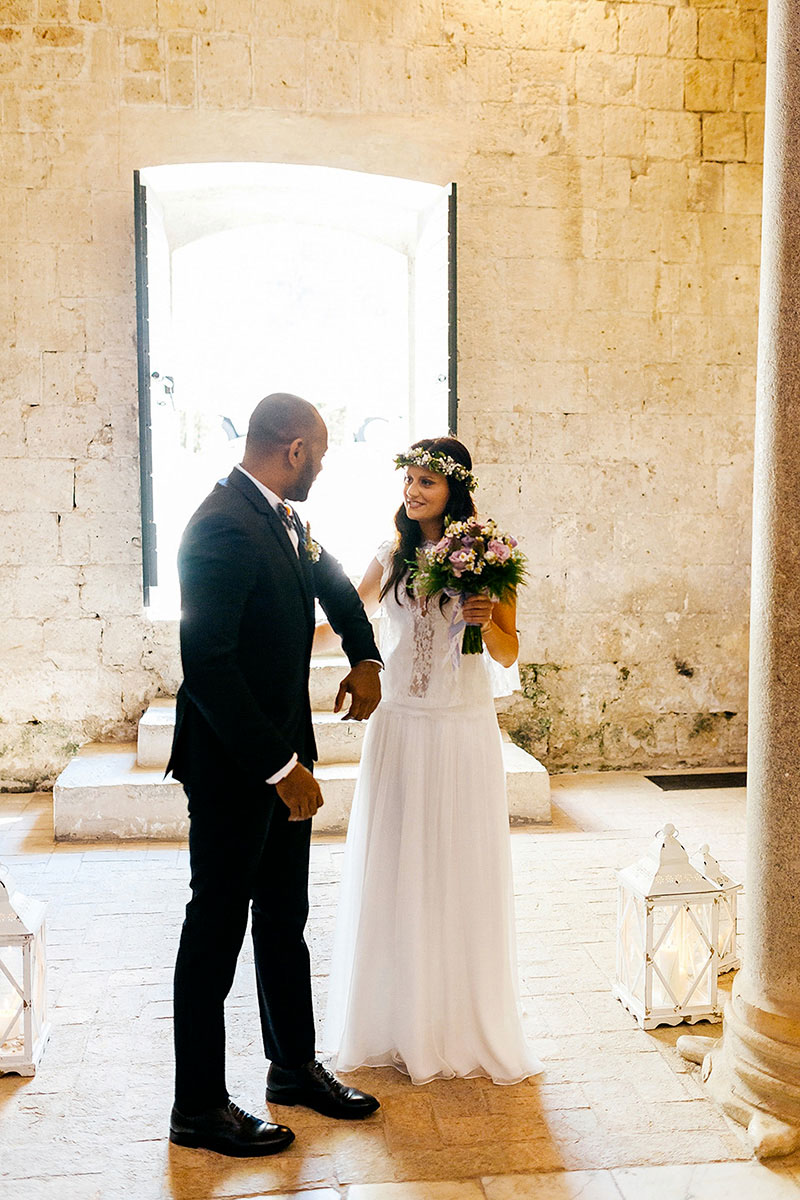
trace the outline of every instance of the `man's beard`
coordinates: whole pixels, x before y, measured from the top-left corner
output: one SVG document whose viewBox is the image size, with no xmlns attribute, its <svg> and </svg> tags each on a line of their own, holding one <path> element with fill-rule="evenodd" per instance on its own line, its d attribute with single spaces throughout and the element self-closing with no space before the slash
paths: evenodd
<svg viewBox="0 0 800 1200">
<path fill-rule="evenodd" d="M 312 485 L 316 476 L 310 464 L 307 464 L 302 475 L 300 475 L 287 493 L 286 499 L 302 502 L 307 499 Z"/>
</svg>

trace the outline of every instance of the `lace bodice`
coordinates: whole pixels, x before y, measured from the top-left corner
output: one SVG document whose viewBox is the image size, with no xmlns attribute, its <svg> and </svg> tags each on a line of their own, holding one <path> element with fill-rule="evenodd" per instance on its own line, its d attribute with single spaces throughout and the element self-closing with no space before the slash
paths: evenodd
<svg viewBox="0 0 800 1200">
<path fill-rule="evenodd" d="M 420 708 L 455 709 L 482 707 L 492 702 L 492 687 L 484 655 L 458 655 L 456 668 L 452 665 L 450 632 L 455 604 L 449 599 L 441 606 L 439 596 L 419 598 L 408 596 L 402 582 L 398 589 L 399 603 L 392 588 L 382 601 L 380 629 L 381 650 L 385 665 L 382 680 L 384 701 Z M 387 542 L 377 554 L 386 575 L 393 546 Z"/>
</svg>

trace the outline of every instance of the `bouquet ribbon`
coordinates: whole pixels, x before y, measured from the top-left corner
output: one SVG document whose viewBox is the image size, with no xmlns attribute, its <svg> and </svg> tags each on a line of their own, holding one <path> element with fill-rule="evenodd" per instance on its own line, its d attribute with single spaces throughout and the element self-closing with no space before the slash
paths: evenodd
<svg viewBox="0 0 800 1200">
<path fill-rule="evenodd" d="M 453 589 L 445 588 L 445 594 L 454 599 L 454 606 L 448 631 L 449 645 L 448 649 L 451 666 L 454 674 L 458 671 L 461 661 L 461 651 L 464 631 L 467 624 L 462 615 L 464 600 L 464 594 Z"/>
</svg>

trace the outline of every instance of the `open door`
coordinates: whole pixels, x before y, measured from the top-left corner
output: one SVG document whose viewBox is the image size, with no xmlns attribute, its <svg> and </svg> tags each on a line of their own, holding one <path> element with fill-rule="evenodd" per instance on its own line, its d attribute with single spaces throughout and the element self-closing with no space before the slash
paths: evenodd
<svg viewBox="0 0 800 1200">
<path fill-rule="evenodd" d="M 147 238 L 147 203 L 146 190 L 139 177 L 139 171 L 134 171 L 134 206 L 136 285 L 140 477 L 141 509 L 143 602 L 146 607 L 150 602 L 150 589 L 157 585 L 157 546 L 153 502 L 153 478 L 150 355 Z"/>
<path fill-rule="evenodd" d="M 418 239 L 409 260 L 409 340 L 411 367 L 409 382 L 409 440 L 413 441 L 420 437 L 441 436 L 445 431 L 455 434 L 457 421 L 456 300 L 456 185 L 452 183 L 448 189 L 441 189 L 439 196 L 420 216 Z"/>
<path fill-rule="evenodd" d="M 457 436 L 458 409 L 457 388 L 457 187 L 454 181 L 450 186 L 448 196 L 448 387 L 448 428 L 451 435 Z"/>
</svg>

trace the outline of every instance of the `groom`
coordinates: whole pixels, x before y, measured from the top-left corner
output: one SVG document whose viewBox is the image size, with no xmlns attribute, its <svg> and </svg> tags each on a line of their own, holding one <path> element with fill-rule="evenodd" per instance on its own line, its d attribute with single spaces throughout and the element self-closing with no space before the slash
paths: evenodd
<svg viewBox="0 0 800 1200">
<path fill-rule="evenodd" d="M 308 873 L 311 818 L 323 802 L 311 769 L 316 753 L 308 690 L 316 595 L 353 666 L 339 687 L 335 708 L 339 712 L 349 694 L 348 718 L 366 719 L 380 701 L 380 656 L 358 595 L 335 560 L 306 539 L 301 522 L 284 500 L 306 500 L 327 448 L 327 429 L 315 407 L 297 396 L 276 393 L 262 400 L 251 415 L 243 463 L 213 490 L 188 523 L 179 552 L 182 610 L 180 632 L 184 681 L 178 695 L 175 732 L 169 768 L 188 794 L 191 895 L 181 936 L 174 979 L 175 1101 L 170 1124 L 170 1141 L 236 1156 L 268 1155 L 284 1149 L 295 1137 L 288 1128 L 259 1120 L 230 1101 L 225 1082 L 224 1001 L 231 987 L 250 909 L 262 1037 L 269 1068 L 266 1094 L 267 1102 L 304 1105 L 335 1118 L 365 1117 L 379 1107 L 377 1099 L 344 1085 L 316 1061 L 309 957 L 303 934 L 308 912 Z"/>
</svg>

